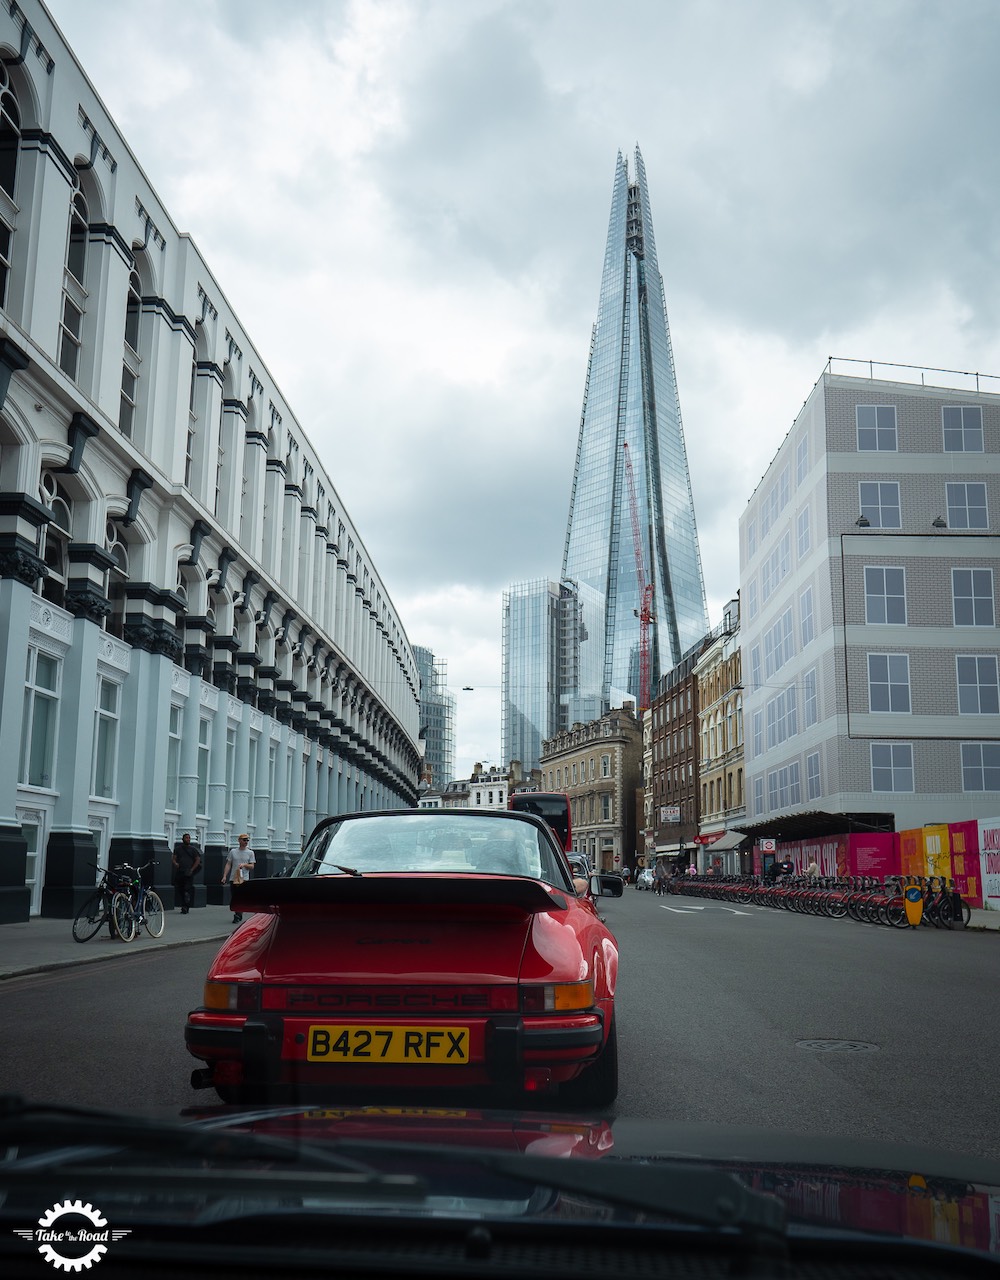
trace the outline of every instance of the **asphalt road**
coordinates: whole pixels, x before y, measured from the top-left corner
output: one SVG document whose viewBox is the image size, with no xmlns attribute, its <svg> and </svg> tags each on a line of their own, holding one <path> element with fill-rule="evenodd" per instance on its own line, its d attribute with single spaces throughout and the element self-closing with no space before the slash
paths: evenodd
<svg viewBox="0 0 1000 1280">
<path fill-rule="evenodd" d="M 613 1115 L 909 1141 L 984 1155 L 1000 1152 L 995 1066 L 1000 1048 L 1000 1021 L 995 1015 L 1000 939 L 997 935 L 892 930 L 747 907 L 736 913 L 703 900 L 657 897 L 630 889 L 605 909 L 623 953 L 618 998 L 621 1090 Z M 185 1012 L 199 1002 L 202 981 L 216 944 L 204 944 L 9 980 L 0 986 L 0 1088 L 34 1098 L 161 1113 L 212 1102 L 214 1094 L 194 1094 L 187 1083 L 193 1063 L 182 1046 Z M 807 1051 L 799 1042 L 817 1040 L 877 1046 L 870 1049 Z"/>
</svg>

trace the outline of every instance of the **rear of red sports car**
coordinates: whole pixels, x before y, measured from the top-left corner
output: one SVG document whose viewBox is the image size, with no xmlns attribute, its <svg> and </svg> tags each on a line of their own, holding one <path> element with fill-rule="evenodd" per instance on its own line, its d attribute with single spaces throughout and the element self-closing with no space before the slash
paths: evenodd
<svg viewBox="0 0 1000 1280">
<path fill-rule="evenodd" d="M 253 881 L 237 890 L 234 906 L 250 915 L 217 955 L 205 985 L 204 1004 L 189 1015 L 185 1033 L 188 1050 L 205 1064 L 191 1079 L 196 1086 L 213 1086 L 225 1100 L 263 1100 L 298 1090 L 388 1089 L 560 1091 L 577 1105 L 608 1106 L 618 1090 L 614 1010 L 618 947 L 588 902 L 576 895 L 565 859 L 544 824 L 516 814 L 457 811 L 400 811 L 330 819 L 317 828 L 291 878 Z"/>
</svg>

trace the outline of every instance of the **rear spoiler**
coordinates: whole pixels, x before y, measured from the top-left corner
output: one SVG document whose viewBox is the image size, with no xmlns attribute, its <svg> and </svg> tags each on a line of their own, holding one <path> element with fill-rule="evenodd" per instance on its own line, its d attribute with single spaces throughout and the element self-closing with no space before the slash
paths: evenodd
<svg viewBox="0 0 1000 1280">
<path fill-rule="evenodd" d="M 284 907 L 335 905 L 404 905 L 489 907 L 510 906 L 530 914 L 567 910 L 566 896 L 555 889 L 529 878 L 493 875 L 458 877 L 431 873 L 354 875 L 320 875 L 304 877 L 255 879 L 232 888 L 232 908 L 237 914 L 245 911 L 276 914 Z"/>
</svg>

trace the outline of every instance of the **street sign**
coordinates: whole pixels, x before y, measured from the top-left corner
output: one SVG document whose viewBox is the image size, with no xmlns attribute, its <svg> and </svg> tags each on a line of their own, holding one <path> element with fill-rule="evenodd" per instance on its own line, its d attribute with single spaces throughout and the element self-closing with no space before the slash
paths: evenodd
<svg viewBox="0 0 1000 1280">
<path fill-rule="evenodd" d="M 759 848 L 762 853 L 772 853 L 776 852 L 776 838 L 762 838 L 759 842 Z"/>
</svg>

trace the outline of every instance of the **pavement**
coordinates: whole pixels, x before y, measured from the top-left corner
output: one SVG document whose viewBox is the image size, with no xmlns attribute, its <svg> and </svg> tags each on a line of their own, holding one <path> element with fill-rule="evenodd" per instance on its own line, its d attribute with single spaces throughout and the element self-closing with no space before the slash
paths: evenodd
<svg viewBox="0 0 1000 1280">
<path fill-rule="evenodd" d="M 166 911 L 163 935 L 158 939 L 149 938 L 143 930 L 130 944 L 110 937 L 106 925 L 99 934 L 85 943 L 77 943 L 72 937 L 72 920 L 32 917 L 28 922 L 0 925 L 0 980 L 79 964 L 103 962 L 139 952 L 211 942 L 221 944 L 233 931 L 232 913 L 228 907 L 211 905 L 193 909 L 185 916 L 178 910 Z M 972 910 L 968 931 L 1000 931 L 1000 911 Z"/>
<path fill-rule="evenodd" d="M 77 943 L 72 936 L 72 920 L 35 917 L 26 922 L 0 925 L 0 980 L 79 964 L 98 963 L 145 951 L 192 945 L 204 942 L 222 943 L 234 929 L 231 909 L 220 904 L 194 908 L 186 915 L 175 909 L 164 912 L 164 934 L 158 939 L 149 938 L 143 929 L 130 944 L 111 937 L 106 925 L 95 937 L 84 943 Z"/>
</svg>

